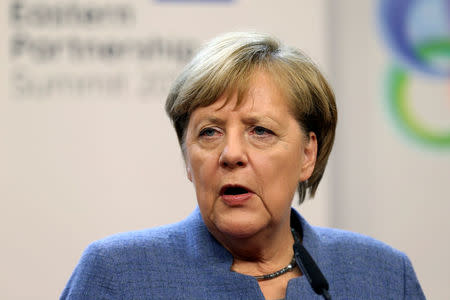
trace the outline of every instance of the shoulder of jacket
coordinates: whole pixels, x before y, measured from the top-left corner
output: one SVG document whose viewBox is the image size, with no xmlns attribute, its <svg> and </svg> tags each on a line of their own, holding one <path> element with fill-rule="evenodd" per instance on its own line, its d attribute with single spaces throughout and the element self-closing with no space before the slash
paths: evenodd
<svg viewBox="0 0 450 300">
<path fill-rule="evenodd" d="M 385 243 L 365 235 L 344 230 L 318 227 L 314 227 L 323 248 L 330 252 L 330 254 L 337 255 L 344 257 L 350 261 L 355 260 L 361 260 L 370 264 L 375 263 L 379 263 L 382 265 L 386 265 L 395 266 L 399 269 L 403 269 L 404 262 L 407 258 L 404 253 L 392 247 Z"/>
<path fill-rule="evenodd" d="M 85 255 L 91 255 L 105 257 L 110 257 L 117 261 L 123 258 L 130 257 L 145 253 L 153 253 L 153 255 L 160 253 L 167 253 L 172 247 L 169 246 L 181 245 L 186 238 L 185 231 L 179 223 L 141 230 L 127 232 L 115 234 L 93 242 L 86 248 Z"/>
</svg>

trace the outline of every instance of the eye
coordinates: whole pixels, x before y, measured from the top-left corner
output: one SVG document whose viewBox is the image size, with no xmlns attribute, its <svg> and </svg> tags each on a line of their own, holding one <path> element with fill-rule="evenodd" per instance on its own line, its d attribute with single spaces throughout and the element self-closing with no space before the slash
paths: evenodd
<svg viewBox="0 0 450 300">
<path fill-rule="evenodd" d="M 199 136 L 212 137 L 217 133 L 219 133 L 218 130 L 215 129 L 211 127 L 207 127 L 209 128 L 205 128 L 201 130 Z"/>
<path fill-rule="evenodd" d="M 272 131 L 266 128 L 259 126 L 255 126 L 252 131 L 252 132 L 258 136 L 270 135 L 275 134 Z"/>
</svg>

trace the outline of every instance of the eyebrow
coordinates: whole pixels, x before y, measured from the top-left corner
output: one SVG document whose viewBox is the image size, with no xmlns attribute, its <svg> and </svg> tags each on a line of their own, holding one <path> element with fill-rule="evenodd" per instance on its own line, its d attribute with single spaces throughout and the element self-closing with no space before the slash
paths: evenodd
<svg viewBox="0 0 450 300">
<path fill-rule="evenodd" d="M 243 122 L 247 124 L 254 124 L 259 122 L 264 119 L 266 118 L 263 118 L 254 116 L 251 116 L 243 118 Z"/>
<path fill-rule="evenodd" d="M 280 125 L 279 122 L 269 116 L 249 116 L 242 119 L 245 124 L 256 124 L 262 122 L 266 122 L 268 121 L 275 124 Z"/>
<path fill-rule="evenodd" d="M 252 125 L 263 122 L 267 122 L 274 123 L 278 125 L 280 125 L 280 123 L 274 119 L 269 116 L 247 116 L 242 119 L 243 124 Z M 219 117 L 210 115 L 204 118 L 202 118 L 198 121 L 198 125 L 204 124 L 205 123 L 209 123 L 216 124 L 222 127 L 226 122 L 227 121 Z"/>
<path fill-rule="evenodd" d="M 226 121 L 220 118 L 213 116 L 209 116 L 207 117 L 203 119 L 203 118 L 198 122 L 199 124 L 204 123 L 211 123 L 219 125 L 222 125 L 226 123 Z"/>
</svg>

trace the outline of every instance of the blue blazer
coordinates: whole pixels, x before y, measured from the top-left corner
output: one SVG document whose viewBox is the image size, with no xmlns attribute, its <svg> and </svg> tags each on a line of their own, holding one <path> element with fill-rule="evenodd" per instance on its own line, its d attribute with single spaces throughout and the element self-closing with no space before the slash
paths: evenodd
<svg viewBox="0 0 450 300">
<path fill-rule="evenodd" d="M 265 299 L 254 277 L 230 271 L 233 257 L 208 231 L 197 208 L 189 217 L 178 223 L 151 229 L 115 235 L 93 243 L 86 249 L 62 294 L 60 299 L 261 299 Z M 303 243 L 326 277 L 330 286 L 329 293 L 333 299 L 425 299 L 411 263 L 405 254 L 369 237 L 344 231 L 310 226 L 298 213 L 294 211 L 295 216 L 301 224 L 303 232 Z M 286 292 L 286 299 L 323 299 L 314 293 L 304 275 L 290 280 Z"/>
</svg>

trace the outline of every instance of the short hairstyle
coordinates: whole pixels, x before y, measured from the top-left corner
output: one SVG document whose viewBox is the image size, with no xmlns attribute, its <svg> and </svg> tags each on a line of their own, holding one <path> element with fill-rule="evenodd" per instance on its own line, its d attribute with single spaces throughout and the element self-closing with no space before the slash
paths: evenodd
<svg viewBox="0 0 450 300">
<path fill-rule="evenodd" d="M 298 49 L 284 45 L 271 35 L 252 32 L 238 32 L 222 35 L 212 40 L 203 47 L 184 69 L 175 81 L 167 97 L 165 108 L 177 133 L 178 140 L 184 155 L 184 139 L 190 116 L 196 108 L 210 105 L 225 93 L 238 92 L 238 104 L 245 92 L 251 76 L 255 70 L 262 70 L 270 74 L 283 91 L 291 111 L 304 133 L 314 132 L 317 137 L 318 149 L 316 163 L 313 173 L 307 181 L 299 183 L 298 188 L 300 205 L 304 200 L 308 190 L 310 198 L 314 196 L 324 172 L 333 145 L 337 120 L 337 112 L 334 94 L 326 80 L 314 63 Z"/>
</svg>

